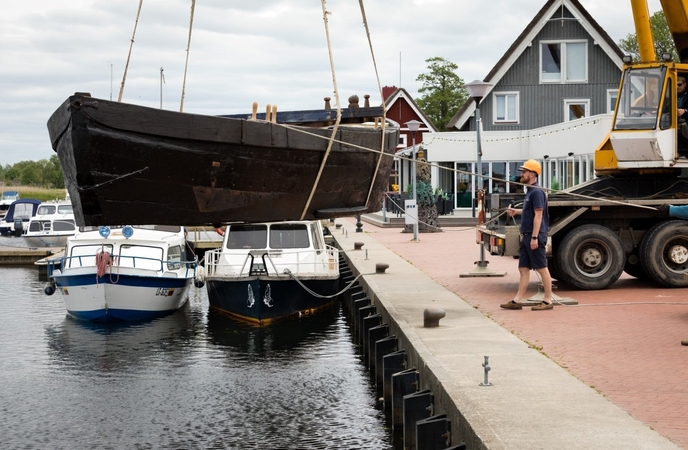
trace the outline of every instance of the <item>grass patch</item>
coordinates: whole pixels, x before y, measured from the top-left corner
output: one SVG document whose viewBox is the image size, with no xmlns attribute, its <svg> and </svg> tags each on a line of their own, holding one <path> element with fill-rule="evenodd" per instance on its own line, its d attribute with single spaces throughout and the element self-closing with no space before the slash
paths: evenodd
<svg viewBox="0 0 688 450">
<path fill-rule="evenodd" d="M 44 202 L 47 201 L 59 199 L 63 199 L 66 197 L 66 193 L 65 189 L 52 189 L 39 187 L 25 186 L 5 186 L 3 190 L 8 191 L 14 190 L 20 193 L 20 198 L 25 199 L 36 199 Z"/>
</svg>

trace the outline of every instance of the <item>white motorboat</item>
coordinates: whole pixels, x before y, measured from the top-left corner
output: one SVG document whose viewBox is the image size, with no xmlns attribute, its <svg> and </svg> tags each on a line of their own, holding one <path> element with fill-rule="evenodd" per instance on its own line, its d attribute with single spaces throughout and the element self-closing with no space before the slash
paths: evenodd
<svg viewBox="0 0 688 450">
<path fill-rule="evenodd" d="M 286 221 L 269 223 L 229 224 L 226 229 L 222 248 L 206 252 L 207 287 L 210 306 L 250 322 L 263 325 L 292 316 L 308 314 L 332 305 L 337 299 L 336 294 L 339 288 L 338 250 L 325 243 L 323 228 L 319 221 Z"/>
<path fill-rule="evenodd" d="M 78 232 L 68 239 L 64 257 L 59 261 L 60 266 L 49 266 L 48 272 L 52 284 L 45 288 L 46 294 L 51 295 L 55 290 L 59 291 L 69 314 L 78 319 L 102 322 L 115 321 L 144 320 L 172 313 L 186 303 L 191 283 L 197 274 L 197 262 L 187 260 L 186 255 L 185 229 L 180 226 L 127 226 L 118 228 L 104 226 L 91 231 Z"/>
<path fill-rule="evenodd" d="M 36 212 L 36 215 L 31 218 L 22 235 L 27 246 L 30 247 L 65 247 L 68 238 L 76 233 L 76 228 L 74 215 L 70 199 L 46 202 L 40 204 Z"/>
</svg>

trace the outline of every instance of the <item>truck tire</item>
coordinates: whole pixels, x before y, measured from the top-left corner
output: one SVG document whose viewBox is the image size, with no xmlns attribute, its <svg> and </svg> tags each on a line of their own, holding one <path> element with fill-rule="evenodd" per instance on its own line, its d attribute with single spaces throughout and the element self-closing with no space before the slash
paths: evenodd
<svg viewBox="0 0 688 450">
<path fill-rule="evenodd" d="M 652 280 L 666 287 L 688 287 L 688 281 L 685 277 L 688 272 L 688 221 L 682 220 L 669 220 L 658 224 L 649 229 L 640 244 L 639 255 L 643 269 Z"/>
<path fill-rule="evenodd" d="M 604 226 L 593 224 L 586 224 L 573 229 L 563 238 L 557 252 L 556 262 L 561 276 L 561 280 L 577 288 L 585 290 L 594 290 L 605 289 L 617 281 L 624 269 L 625 263 L 625 254 L 620 240 L 616 234 Z"/>
</svg>

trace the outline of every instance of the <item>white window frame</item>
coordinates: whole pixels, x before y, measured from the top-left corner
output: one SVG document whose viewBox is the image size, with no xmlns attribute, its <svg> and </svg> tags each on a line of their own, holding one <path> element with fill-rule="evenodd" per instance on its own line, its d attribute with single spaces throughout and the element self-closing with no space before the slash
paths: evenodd
<svg viewBox="0 0 688 450">
<path fill-rule="evenodd" d="M 557 84 L 580 83 L 588 83 L 588 57 L 589 59 L 587 40 L 545 40 L 540 41 L 539 50 L 539 75 L 541 84 Z M 543 58 L 542 47 L 546 44 L 561 44 L 561 66 L 560 79 L 556 80 L 547 80 L 543 79 Z M 567 44 L 580 43 L 585 44 L 585 53 L 584 57 L 585 61 L 584 73 L 585 75 L 583 79 L 566 79 L 567 66 L 567 50 L 566 52 Z"/>
<path fill-rule="evenodd" d="M 406 148 L 408 147 L 407 142 L 407 138 L 408 138 L 407 134 L 403 133 L 400 133 L 400 141 L 397 146 L 396 148 L 398 149 L 402 148 Z"/>
<path fill-rule="evenodd" d="M 575 119 L 569 119 L 569 107 L 572 105 L 585 105 L 585 115 L 582 117 L 590 117 L 590 99 L 564 99 L 564 123 Z"/>
<path fill-rule="evenodd" d="M 493 92 L 493 124 L 516 124 L 520 123 L 520 91 L 502 91 L 500 92 Z M 505 119 L 498 119 L 497 102 L 497 97 L 503 96 L 507 98 L 513 95 L 515 98 L 515 118 L 507 118 L 505 113 Z M 508 110 L 506 103 L 504 108 Z"/>
<path fill-rule="evenodd" d="M 606 113 L 614 113 L 615 108 L 615 104 L 611 106 L 611 102 L 612 98 L 616 98 L 618 101 L 618 89 L 607 89 L 606 94 L 606 103 L 605 107 Z"/>
</svg>

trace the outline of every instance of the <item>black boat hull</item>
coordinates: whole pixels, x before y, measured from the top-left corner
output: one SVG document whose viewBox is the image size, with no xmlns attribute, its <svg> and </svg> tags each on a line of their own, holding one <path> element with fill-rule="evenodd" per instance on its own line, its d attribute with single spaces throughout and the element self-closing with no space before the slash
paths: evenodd
<svg viewBox="0 0 688 450">
<path fill-rule="evenodd" d="M 254 222 L 328 218 L 378 210 L 387 188 L 399 131 L 393 128 L 386 129 L 384 156 L 380 155 L 382 132 L 378 129 L 342 125 L 338 131 L 311 200 L 310 195 L 327 150 L 331 130 L 296 126 L 289 127 L 269 122 L 180 113 L 108 101 L 75 94 L 57 109 L 48 122 L 52 145 L 60 160 L 78 225 L 137 224 L 202 225 L 237 221 Z"/>
<path fill-rule="evenodd" d="M 224 312 L 247 321 L 261 325 L 267 325 L 273 322 L 301 315 L 314 313 L 322 309 L 330 307 L 337 301 L 337 297 L 329 298 L 321 298 L 311 295 L 297 282 L 290 278 L 279 280 L 256 276 L 238 278 L 208 278 L 206 282 L 210 306 Z M 304 279 L 299 280 L 310 290 L 322 296 L 334 295 L 339 290 L 339 277 L 332 278 Z"/>
</svg>

